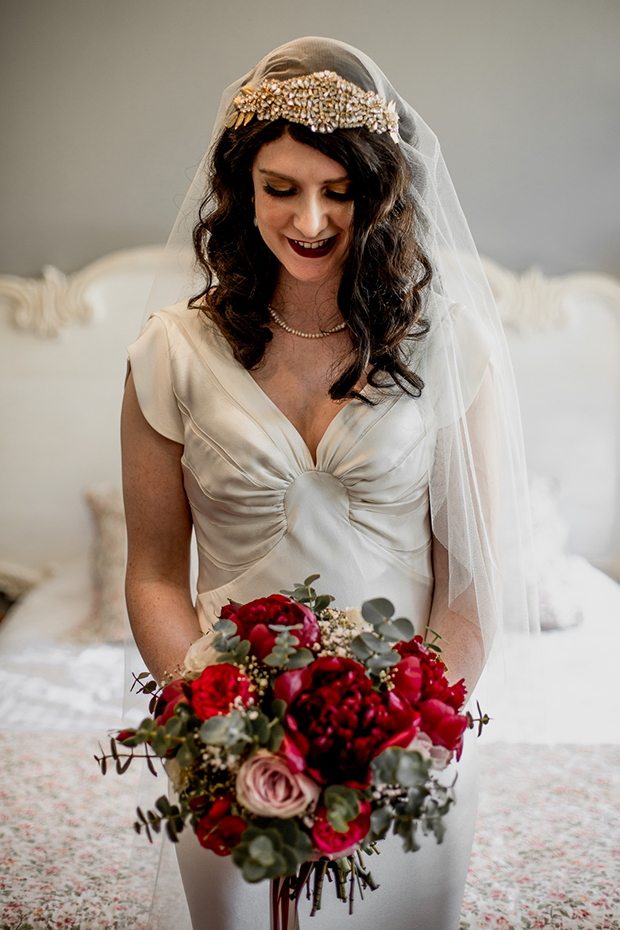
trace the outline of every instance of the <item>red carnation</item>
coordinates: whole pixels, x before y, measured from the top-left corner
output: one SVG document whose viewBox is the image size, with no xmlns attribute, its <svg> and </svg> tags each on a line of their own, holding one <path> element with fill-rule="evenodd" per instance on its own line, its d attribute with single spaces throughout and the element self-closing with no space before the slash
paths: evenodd
<svg viewBox="0 0 620 930">
<path fill-rule="evenodd" d="M 312 829 L 312 835 L 316 848 L 322 855 L 332 858 L 338 858 L 348 855 L 363 841 L 370 831 L 370 803 L 365 800 L 360 800 L 360 812 L 354 820 L 349 822 L 347 833 L 339 833 L 330 825 L 325 808 L 319 811 Z"/>
<path fill-rule="evenodd" d="M 319 782 L 337 781 L 364 787 L 369 783 L 369 762 L 381 751 L 391 745 L 406 746 L 417 733 L 419 715 L 397 691 L 377 692 L 360 663 L 347 658 L 321 657 L 300 672 L 285 672 L 275 680 L 274 695 L 290 701 L 285 722 L 289 737 L 296 745 L 305 759 L 308 773 Z"/>
<path fill-rule="evenodd" d="M 271 652 L 275 644 L 277 633 L 269 628 L 270 624 L 289 626 L 302 624 L 302 628 L 292 632 L 299 641 L 299 646 L 309 648 L 320 641 L 320 630 L 315 616 L 309 608 L 282 595 L 275 594 L 268 597 L 258 599 L 243 605 L 230 604 L 223 607 L 220 616 L 224 619 L 232 620 L 236 625 L 240 638 L 250 640 L 252 653 L 262 660 Z"/>
<path fill-rule="evenodd" d="M 463 679 L 451 686 L 446 678 L 446 666 L 439 656 L 424 643 L 421 636 L 417 635 L 410 641 L 397 643 L 396 648 L 402 657 L 416 657 L 419 661 L 422 674 L 422 682 L 420 700 L 426 700 L 437 699 L 452 707 L 454 711 L 460 710 L 464 703 L 467 694 Z"/>
<path fill-rule="evenodd" d="M 229 856 L 233 848 L 239 844 L 241 837 L 247 826 L 246 822 L 241 817 L 230 814 L 231 802 L 229 798 L 221 797 L 214 801 L 206 816 L 202 817 L 196 828 L 196 835 L 200 844 L 205 848 L 213 851 L 217 856 Z"/>
<path fill-rule="evenodd" d="M 235 666 L 229 663 L 221 663 L 206 667 L 197 680 L 191 681 L 192 704 L 196 715 L 203 721 L 213 716 L 228 715 L 236 698 L 240 698 L 244 707 L 253 703 L 252 694 L 254 686 L 248 676 Z"/>
</svg>

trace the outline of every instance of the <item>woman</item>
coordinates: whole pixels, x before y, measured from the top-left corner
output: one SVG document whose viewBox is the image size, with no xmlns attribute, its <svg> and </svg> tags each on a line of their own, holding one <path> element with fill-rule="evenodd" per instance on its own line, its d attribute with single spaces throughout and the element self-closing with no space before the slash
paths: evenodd
<svg viewBox="0 0 620 930">
<path fill-rule="evenodd" d="M 501 619 L 510 628 L 528 625 L 524 577 L 517 557 L 520 510 L 518 425 L 497 315 L 434 136 L 365 55 L 332 39 L 302 39 L 277 49 L 226 92 L 207 161 L 208 185 L 193 240 L 204 277 L 198 298 L 155 313 L 129 352 L 131 365 L 123 411 L 124 478 L 129 544 L 126 599 L 137 643 L 156 680 L 171 672 L 229 599 L 242 602 L 280 589 L 312 572 L 341 607 L 386 595 L 422 634 L 429 625 L 445 639 L 444 657 L 453 682 L 463 677 L 472 692 Z M 423 838 L 421 851 L 405 856 L 395 838 L 386 840 L 375 870 L 383 887 L 361 904 L 350 925 L 366 929 L 387 916 L 393 930 L 454 930 L 458 924 L 475 818 L 475 755 L 468 745 L 459 766 L 458 804 L 448 817 L 446 841 Z M 245 885 L 228 859 L 217 859 L 186 832 L 179 847 L 179 860 L 194 929 L 241 930 L 268 926 L 266 887 Z M 200 564 L 195 607 L 188 580 L 191 527 L 195 527 Z M 346 915 L 339 902 L 326 901 L 312 927 L 335 927 Z M 506 558 L 512 570 L 499 585 Z"/>
</svg>

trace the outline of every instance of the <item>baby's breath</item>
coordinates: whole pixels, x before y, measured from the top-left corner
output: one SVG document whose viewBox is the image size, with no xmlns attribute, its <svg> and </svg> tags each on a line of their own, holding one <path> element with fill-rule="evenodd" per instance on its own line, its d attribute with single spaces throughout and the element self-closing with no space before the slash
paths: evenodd
<svg viewBox="0 0 620 930">
<path fill-rule="evenodd" d="M 372 630 L 371 626 L 363 621 L 361 623 L 348 617 L 346 613 L 332 608 L 327 608 L 320 613 L 317 619 L 321 634 L 321 642 L 313 647 L 317 657 L 330 656 L 356 658 L 350 649 L 350 642 L 362 632 Z"/>
</svg>

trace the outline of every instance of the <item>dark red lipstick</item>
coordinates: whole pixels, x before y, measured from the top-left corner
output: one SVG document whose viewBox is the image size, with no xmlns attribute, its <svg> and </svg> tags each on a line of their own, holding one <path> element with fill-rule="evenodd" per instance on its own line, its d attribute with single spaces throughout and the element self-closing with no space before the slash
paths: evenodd
<svg viewBox="0 0 620 930">
<path fill-rule="evenodd" d="M 306 248 L 300 245 L 294 240 L 288 237 L 287 238 L 289 244 L 295 253 L 306 258 L 320 258 L 326 256 L 332 249 L 336 241 L 337 236 L 333 236 L 326 241 L 325 245 L 318 248 Z"/>
</svg>

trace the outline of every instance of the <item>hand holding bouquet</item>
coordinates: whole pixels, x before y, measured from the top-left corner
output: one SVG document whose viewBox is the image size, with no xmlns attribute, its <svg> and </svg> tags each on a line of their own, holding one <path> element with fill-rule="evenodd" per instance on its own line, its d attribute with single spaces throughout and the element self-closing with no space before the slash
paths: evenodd
<svg viewBox="0 0 620 930">
<path fill-rule="evenodd" d="M 159 832 L 163 823 L 171 840 L 189 824 L 202 846 L 221 856 L 230 855 L 248 882 L 283 879 L 293 897 L 314 877 L 314 909 L 318 909 L 325 871 L 333 871 L 338 896 L 353 902 L 353 888 L 376 887 L 361 854 L 370 853 L 390 829 L 402 839 L 405 851 L 415 851 L 417 829 L 441 842 L 445 831 L 443 819 L 454 800 L 453 790 L 436 777 L 455 755 L 460 758 L 464 729 L 475 724 L 470 714 L 460 713 L 466 694 L 463 681 L 449 685 L 437 642 L 424 643 L 407 618 L 395 618 L 392 603 L 379 598 L 342 612 L 329 606 L 333 598 L 314 592 L 315 574 L 291 591 L 224 607 L 214 630 L 189 647 L 182 675 L 157 692 L 155 682 L 140 681 L 142 690 L 152 694 L 151 713 L 136 729 L 124 730 L 111 740 L 111 752 L 97 759 L 105 772 L 107 759 L 114 759 L 119 773 L 127 769 L 140 745 L 154 774 L 153 757 L 162 759 L 177 795 L 176 804 L 160 796 L 153 811 L 138 810 L 137 831 Z"/>
</svg>

